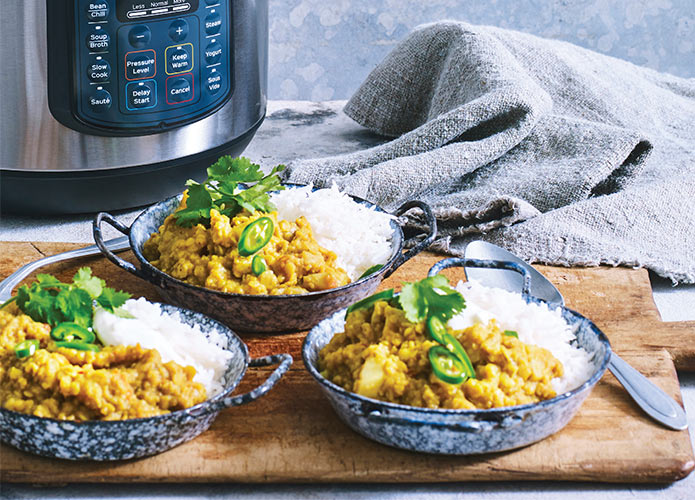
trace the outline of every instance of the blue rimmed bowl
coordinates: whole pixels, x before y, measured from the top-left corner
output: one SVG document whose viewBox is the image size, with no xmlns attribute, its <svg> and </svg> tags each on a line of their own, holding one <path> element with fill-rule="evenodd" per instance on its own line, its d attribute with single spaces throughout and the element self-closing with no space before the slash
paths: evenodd
<svg viewBox="0 0 695 500">
<path fill-rule="evenodd" d="M 151 265 L 142 252 L 145 243 L 153 233 L 157 232 L 167 216 L 174 212 L 180 203 L 182 194 L 162 201 L 150 207 L 137 217 L 130 227 L 124 226 L 108 213 L 98 213 L 93 224 L 94 239 L 104 256 L 121 268 L 159 287 L 159 294 L 169 302 L 202 312 L 223 322 L 239 332 L 279 333 L 306 330 L 335 311 L 373 293 L 381 282 L 407 261 L 429 246 L 436 237 L 436 220 L 429 206 L 418 200 L 405 202 L 392 215 L 399 216 L 416 207 L 423 212 L 428 231 L 424 238 L 407 251 L 403 252 L 405 242 L 403 230 L 396 220 L 392 220 L 391 255 L 382 268 L 367 276 L 341 287 L 297 295 L 252 295 L 228 293 L 208 289 L 189 284 L 172 277 Z M 102 222 L 108 223 L 124 234 L 129 235 L 130 247 L 139 262 L 139 267 L 118 257 L 105 246 L 101 231 Z M 381 208 L 362 199 L 352 196 L 353 200 L 377 211 L 384 212 Z M 284 184 L 287 189 L 306 187 L 293 184 Z"/>
<path fill-rule="evenodd" d="M 223 391 L 204 402 L 186 409 L 152 417 L 110 421 L 92 421 L 78 422 L 39 417 L 0 408 L 0 440 L 23 451 L 48 457 L 75 460 L 112 461 L 143 457 L 160 453 L 192 439 L 207 430 L 221 410 L 251 402 L 266 394 L 288 370 L 293 359 L 288 353 L 250 359 L 246 345 L 232 330 L 217 321 L 196 312 L 161 303 L 162 311 L 168 314 L 176 313 L 181 321 L 190 326 L 198 325 L 206 337 L 213 335 L 226 341 L 224 348 L 232 354 L 222 379 Z M 275 364 L 280 364 L 263 383 L 249 392 L 234 396 L 230 396 L 243 377 L 248 367 L 268 366 Z"/>
<path fill-rule="evenodd" d="M 497 452 L 522 447 L 546 438 L 563 428 L 572 418 L 606 370 L 611 353 L 609 341 L 596 325 L 578 313 L 562 306 L 556 306 L 577 337 L 576 343 L 589 353 L 592 366 L 591 377 L 578 387 L 548 400 L 537 403 L 485 410 L 458 410 L 421 408 L 386 402 L 362 396 L 346 390 L 323 377 L 318 370 L 319 353 L 329 342 L 334 334 L 344 331 L 346 309 L 337 311 L 310 330 L 302 345 L 302 356 L 305 366 L 316 381 L 341 420 L 354 430 L 368 438 L 384 444 L 413 451 L 452 455 L 464 455 Z M 522 294 L 529 303 L 545 303 L 528 295 L 528 273 L 514 262 L 484 261 L 473 259 L 446 259 L 433 266 L 429 274 L 433 275 L 447 267 L 483 267 L 513 270 L 524 275 L 525 286 Z"/>
</svg>

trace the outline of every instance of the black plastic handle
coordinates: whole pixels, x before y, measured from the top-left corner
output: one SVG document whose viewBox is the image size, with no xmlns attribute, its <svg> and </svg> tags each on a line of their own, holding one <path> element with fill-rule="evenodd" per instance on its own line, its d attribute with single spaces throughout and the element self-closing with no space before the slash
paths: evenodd
<svg viewBox="0 0 695 500">
<path fill-rule="evenodd" d="M 429 231 L 426 238 L 399 256 L 385 273 L 383 278 L 387 278 L 402 265 L 413 257 L 429 247 L 435 240 L 437 233 L 437 221 L 429 205 L 419 200 L 413 200 L 405 203 L 398 208 L 393 215 L 397 216 L 401 216 L 409 210 L 413 208 L 419 208 L 423 211 Z"/>
<path fill-rule="evenodd" d="M 103 238 L 101 227 L 102 221 L 107 223 L 128 237 L 130 234 L 130 228 L 124 225 L 114 218 L 111 214 L 104 212 L 99 212 L 96 216 L 92 223 L 93 229 L 93 234 L 95 242 L 100 251 L 106 258 L 119 267 L 141 278 L 149 280 L 150 278 L 141 270 L 133 264 L 118 257 L 107 247 Z"/>
<path fill-rule="evenodd" d="M 523 267 L 515 262 L 494 260 L 470 259 L 454 257 L 441 260 L 432 266 L 428 272 L 429 277 L 439 274 L 444 269 L 454 267 L 471 267 L 509 270 L 520 273 L 523 278 L 523 283 L 521 293 L 526 301 L 530 296 L 530 283 L 531 277 L 529 272 Z"/>
<path fill-rule="evenodd" d="M 260 398 L 275 386 L 275 385 L 289 369 L 293 361 L 291 354 L 277 354 L 258 358 L 251 359 L 249 363 L 249 367 L 257 367 L 273 365 L 279 363 L 279 365 L 267 379 L 262 384 L 248 392 L 235 396 L 225 398 L 215 402 L 200 409 L 194 416 L 201 416 L 210 414 L 214 412 L 218 412 L 224 409 L 245 404 Z"/>
</svg>

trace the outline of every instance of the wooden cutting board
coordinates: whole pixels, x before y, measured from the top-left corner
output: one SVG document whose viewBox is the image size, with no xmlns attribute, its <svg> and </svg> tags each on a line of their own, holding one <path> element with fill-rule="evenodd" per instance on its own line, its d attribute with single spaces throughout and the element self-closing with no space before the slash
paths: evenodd
<svg viewBox="0 0 695 500">
<path fill-rule="evenodd" d="M 0 480 L 11 482 L 52 483 L 83 482 L 211 482 L 442 482 L 446 481 L 557 480 L 616 482 L 671 482 L 687 476 L 695 467 L 695 461 L 688 431 L 669 431 L 646 417 L 608 371 L 570 423 L 558 433 L 538 443 L 515 451 L 468 457 L 435 456 L 399 450 L 375 443 L 353 432 L 339 420 L 302 364 L 300 352 L 303 333 L 277 336 L 258 335 L 244 336 L 253 357 L 288 351 L 296 359 L 291 370 L 268 395 L 253 403 L 221 412 L 209 430 L 192 441 L 154 457 L 114 463 L 73 462 L 37 457 L 6 446 L 0 446 Z M 682 404 L 676 369 L 695 371 L 695 322 L 663 323 L 659 318 L 646 271 L 607 267 L 576 269 L 537 266 L 539 270 L 559 287 L 569 307 L 592 319 L 608 335 L 616 352 Z M 40 270 L 67 280 L 83 265 L 88 265 L 111 285 L 159 301 L 155 288 L 121 270 L 99 256 L 55 265 Z M 62 243 L 0 243 L 0 278 L 6 277 L 18 267 L 37 258 L 80 246 Z M 400 287 L 400 282 L 420 279 L 440 256 L 424 254 L 411 261 L 382 285 Z M 237 393 L 258 385 L 270 372 L 269 368 L 249 370 Z M 461 270 L 447 270 L 451 279 L 462 278 Z"/>
</svg>

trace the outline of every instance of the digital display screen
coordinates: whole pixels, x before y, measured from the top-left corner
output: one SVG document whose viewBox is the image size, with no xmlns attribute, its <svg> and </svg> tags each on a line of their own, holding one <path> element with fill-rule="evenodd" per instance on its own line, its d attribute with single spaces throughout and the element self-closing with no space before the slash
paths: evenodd
<svg viewBox="0 0 695 500">
<path fill-rule="evenodd" d="M 196 11 L 199 5 L 199 0 L 117 0 L 117 16 L 120 22 L 130 22 L 142 19 L 152 19 L 182 15 Z"/>
</svg>

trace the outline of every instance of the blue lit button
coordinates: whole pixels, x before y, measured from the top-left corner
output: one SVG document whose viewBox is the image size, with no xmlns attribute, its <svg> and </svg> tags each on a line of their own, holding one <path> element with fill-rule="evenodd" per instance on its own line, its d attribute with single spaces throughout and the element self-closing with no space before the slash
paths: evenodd
<svg viewBox="0 0 695 500">
<path fill-rule="evenodd" d="M 209 94 L 214 95 L 219 91 L 222 87 L 223 82 L 222 75 L 216 68 L 212 68 L 207 75 L 204 80 L 203 84 L 207 90 Z"/>
<path fill-rule="evenodd" d="M 177 104 L 190 101 L 194 98 L 194 91 L 193 74 L 186 74 L 174 77 L 169 77 L 166 81 L 166 98 L 168 104 Z"/>
<path fill-rule="evenodd" d="M 96 87 L 87 97 L 87 104 L 91 110 L 97 113 L 101 113 L 108 110 L 111 106 L 112 100 L 110 93 L 106 90 L 101 87 Z"/>
<path fill-rule="evenodd" d="M 204 23 L 205 28 L 205 32 L 209 35 L 215 35 L 219 33 L 221 28 L 222 21 L 220 16 L 218 12 L 213 12 L 206 17 Z"/>
<path fill-rule="evenodd" d="M 150 42 L 151 38 L 151 32 L 148 26 L 144 25 L 139 25 L 130 29 L 128 36 L 129 41 L 132 46 L 136 48 L 143 48 Z"/>
<path fill-rule="evenodd" d="M 111 73 L 111 68 L 109 63 L 104 59 L 100 56 L 95 56 L 91 61 L 87 67 L 87 76 L 91 82 L 104 82 L 109 80 Z"/>
<path fill-rule="evenodd" d="M 156 55 L 154 49 L 147 49 L 147 50 L 128 52 L 125 56 L 125 75 L 127 80 L 135 80 L 151 78 L 156 75 Z"/>
<path fill-rule="evenodd" d="M 177 19 L 170 24 L 168 33 L 171 39 L 176 42 L 183 41 L 186 37 L 188 33 L 189 29 L 188 24 L 185 20 L 181 19 Z"/>
<path fill-rule="evenodd" d="M 220 61 L 222 51 L 222 47 L 218 42 L 214 41 L 206 47 L 204 54 L 205 56 L 205 60 L 207 64 L 214 64 Z"/>
<path fill-rule="evenodd" d="M 104 1 L 94 1 L 88 3 L 86 7 L 86 14 L 88 21 L 101 21 L 105 20 L 108 16 L 109 12 L 109 6 L 108 2 Z"/>
<path fill-rule="evenodd" d="M 138 110 L 151 108 L 157 105 L 157 101 L 156 82 L 153 80 L 144 80 L 146 81 L 130 82 L 126 85 L 126 107 L 130 110 Z"/>
<path fill-rule="evenodd" d="M 88 34 L 86 40 L 87 47 L 90 52 L 108 52 L 110 45 L 110 36 L 100 25 L 96 25 Z"/>
<path fill-rule="evenodd" d="M 193 45 L 190 43 L 180 45 L 167 47 L 165 50 L 166 68 L 166 74 L 174 74 L 188 72 L 192 70 L 194 65 Z"/>
</svg>

